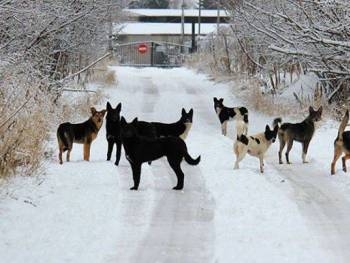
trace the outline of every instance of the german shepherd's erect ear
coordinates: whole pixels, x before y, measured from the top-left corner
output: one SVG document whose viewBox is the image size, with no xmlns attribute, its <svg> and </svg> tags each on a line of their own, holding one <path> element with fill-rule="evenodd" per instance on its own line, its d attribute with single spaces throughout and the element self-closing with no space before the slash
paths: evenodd
<svg viewBox="0 0 350 263">
<path fill-rule="evenodd" d="M 122 115 L 121 120 L 120 122 L 121 126 L 125 126 L 127 123 L 124 117 Z"/>
<path fill-rule="evenodd" d="M 181 115 L 184 116 L 186 115 L 186 112 L 184 108 L 182 108 Z"/>
<path fill-rule="evenodd" d="M 117 105 L 116 109 L 117 111 L 121 111 L 122 106 L 121 102 Z"/>
<path fill-rule="evenodd" d="M 137 117 L 135 118 L 134 119 L 131 123 L 131 124 L 136 125 L 137 125 L 138 119 Z"/>
<path fill-rule="evenodd" d="M 193 115 L 193 109 L 192 107 L 188 113 L 192 119 Z"/>
<path fill-rule="evenodd" d="M 94 108 L 96 107 L 91 107 L 90 110 L 92 115 L 93 115 L 98 111 Z"/>
<path fill-rule="evenodd" d="M 106 107 L 107 111 L 111 111 L 112 109 L 112 107 L 110 103 L 108 102 L 107 101 Z"/>
</svg>

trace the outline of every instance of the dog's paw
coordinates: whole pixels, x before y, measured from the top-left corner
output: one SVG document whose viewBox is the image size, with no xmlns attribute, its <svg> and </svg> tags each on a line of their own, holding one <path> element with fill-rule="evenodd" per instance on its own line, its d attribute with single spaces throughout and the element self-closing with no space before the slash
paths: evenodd
<svg viewBox="0 0 350 263">
<path fill-rule="evenodd" d="M 309 161 L 304 160 L 303 163 L 305 164 L 309 163 Z"/>
<path fill-rule="evenodd" d="M 283 164 L 283 161 L 279 161 L 279 164 Z"/>
<path fill-rule="evenodd" d="M 184 187 L 176 186 L 171 189 L 176 190 L 182 190 L 183 188 Z"/>
<path fill-rule="evenodd" d="M 138 189 L 138 188 L 134 186 L 129 189 L 132 190 L 137 191 Z"/>
<path fill-rule="evenodd" d="M 113 163 L 117 166 L 119 165 L 119 162 L 115 161 L 117 162 Z"/>
</svg>

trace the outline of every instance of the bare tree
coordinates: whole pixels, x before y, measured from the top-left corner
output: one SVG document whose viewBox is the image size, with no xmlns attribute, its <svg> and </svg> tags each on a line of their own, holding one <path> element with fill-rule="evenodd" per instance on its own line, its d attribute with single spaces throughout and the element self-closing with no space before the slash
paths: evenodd
<svg viewBox="0 0 350 263">
<path fill-rule="evenodd" d="M 345 0 L 321 1 L 311 0 L 276 0 L 272 1 L 250 0 L 229 0 L 224 2 L 225 7 L 232 16 L 232 33 L 237 40 L 248 45 L 247 54 L 258 67 L 263 66 L 258 62 L 262 57 L 266 62 L 266 68 L 270 70 L 295 64 L 301 66 L 302 70 L 308 70 L 317 74 L 325 87 L 327 87 L 330 102 L 338 95 L 343 92 L 348 92 L 350 69 L 350 44 L 349 40 L 350 8 L 350 2 Z"/>
</svg>

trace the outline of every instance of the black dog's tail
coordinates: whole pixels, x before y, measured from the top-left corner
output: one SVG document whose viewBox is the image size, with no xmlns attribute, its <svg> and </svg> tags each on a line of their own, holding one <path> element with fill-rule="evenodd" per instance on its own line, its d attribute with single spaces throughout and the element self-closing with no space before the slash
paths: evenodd
<svg viewBox="0 0 350 263">
<path fill-rule="evenodd" d="M 273 125 L 272 125 L 274 129 L 276 126 L 280 127 L 282 122 L 282 118 L 278 117 L 280 118 L 275 118 L 273 121 Z"/>
<path fill-rule="evenodd" d="M 57 139 L 62 142 L 62 143 L 64 146 L 63 151 L 69 150 L 68 149 L 69 147 L 68 142 L 66 137 L 65 132 L 67 128 L 67 123 L 62 123 L 64 124 L 60 124 L 57 130 Z"/>
<path fill-rule="evenodd" d="M 201 156 L 198 156 L 197 159 L 193 159 L 188 153 L 187 151 L 186 154 L 184 157 L 187 163 L 191 165 L 196 165 L 200 162 Z"/>
</svg>

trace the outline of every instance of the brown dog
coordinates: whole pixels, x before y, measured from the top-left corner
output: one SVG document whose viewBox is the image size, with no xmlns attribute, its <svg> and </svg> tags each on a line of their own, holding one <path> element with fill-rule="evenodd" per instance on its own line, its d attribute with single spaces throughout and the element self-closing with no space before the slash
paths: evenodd
<svg viewBox="0 0 350 263">
<path fill-rule="evenodd" d="M 333 160 L 331 164 L 331 174 L 334 175 L 335 173 L 335 167 L 336 163 L 340 156 L 344 153 L 344 155 L 342 158 L 342 163 L 343 171 L 346 172 L 347 170 L 346 164 L 346 160 L 350 159 L 350 131 L 344 131 L 348 123 L 349 119 L 349 111 L 347 110 L 345 114 L 339 127 L 338 134 L 337 138 L 335 139 L 334 146 L 334 156 Z"/>
<path fill-rule="evenodd" d="M 61 165 L 63 163 L 62 158 L 62 153 L 67 150 L 67 163 L 70 159 L 70 153 L 72 149 L 74 143 L 84 144 L 84 152 L 83 154 L 84 160 L 89 161 L 90 155 L 90 147 L 92 142 L 97 136 L 98 132 L 102 125 L 104 116 L 107 110 L 96 111 L 95 107 L 91 107 L 91 112 L 92 116 L 86 121 L 82 123 L 74 124 L 68 122 L 60 124 L 57 130 L 57 136 L 59 148 L 59 161 Z"/>
</svg>

